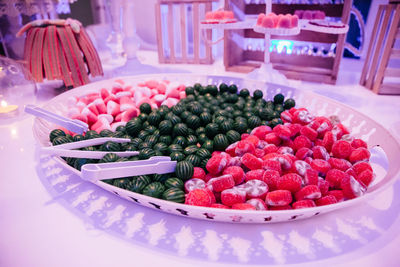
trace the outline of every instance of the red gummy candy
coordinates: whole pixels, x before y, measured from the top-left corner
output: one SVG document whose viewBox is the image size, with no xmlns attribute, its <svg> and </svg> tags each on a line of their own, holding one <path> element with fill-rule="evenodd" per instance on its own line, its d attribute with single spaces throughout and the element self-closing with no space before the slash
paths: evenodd
<svg viewBox="0 0 400 267">
<path fill-rule="evenodd" d="M 284 206 L 289 205 L 292 201 L 292 195 L 290 191 L 286 190 L 274 190 L 276 191 L 269 192 L 267 193 L 265 201 L 267 205 L 272 206 Z"/>
<path fill-rule="evenodd" d="M 310 164 L 307 163 L 307 162 L 300 160 L 296 160 L 294 163 L 294 168 L 297 173 L 302 176 L 304 176 L 307 170 L 311 168 Z"/>
<path fill-rule="evenodd" d="M 352 151 L 349 157 L 349 161 L 353 164 L 360 161 L 368 161 L 371 155 L 368 149 L 361 147 Z"/>
<path fill-rule="evenodd" d="M 313 141 L 317 139 L 318 133 L 317 131 L 312 128 L 308 126 L 302 126 L 302 128 L 300 130 L 300 134 L 306 136 L 309 140 Z"/>
<path fill-rule="evenodd" d="M 291 132 L 290 128 L 284 125 L 280 124 L 279 124 L 273 128 L 273 132 L 281 139 L 284 140 L 288 140 L 291 136 Z"/>
<path fill-rule="evenodd" d="M 293 209 L 297 209 L 308 208 L 315 207 L 316 205 L 313 200 L 299 200 L 301 201 L 297 201 L 292 204 Z"/>
<path fill-rule="evenodd" d="M 241 184 L 244 180 L 245 175 L 243 170 L 241 167 L 237 166 L 229 166 L 231 167 L 227 167 L 223 172 L 224 175 L 231 174 L 235 182 L 235 185 Z"/>
<path fill-rule="evenodd" d="M 283 140 L 281 144 L 283 146 L 293 148 L 291 149 L 295 150 L 295 146 L 293 141 L 290 139 L 286 140 Z"/>
<path fill-rule="evenodd" d="M 321 197 L 321 192 L 318 186 L 316 185 L 307 185 L 297 192 L 295 194 L 295 199 L 299 201 L 299 200 L 308 199 L 317 199 Z"/>
<path fill-rule="evenodd" d="M 337 202 L 340 202 L 344 200 L 344 198 L 343 191 L 341 190 L 330 190 L 329 192 L 328 190 L 327 196 L 334 196 L 336 198 Z"/>
<path fill-rule="evenodd" d="M 312 169 L 307 169 L 305 174 L 304 177 L 304 181 L 305 185 L 318 185 L 318 172 L 316 170 Z"/>
<path fill-rule="evenodd" d="M 229 145 L 225 150 L 225 152 L 229 154 L 229 155 L 233 157 L 236 156 L 235 150 L 237 145 L 240 142 L 238 141 L 234 143 Z"/>
<path fill-rule="evenodd" d="M 246 198 L 246 194 L 244 191 L 236 189 L 237 188 L 230 188 L 232 189 L 227 189 L 221 192 L 221 203 L 227 206 L 232 206 L 232 205 L 237 203 L 241 203 L 245 202 Z"/>
<path fill-rule="evenodd" d="M 288 170 L 292 168 L 293 161 L 292 161 L 291 157 L 288 156 L 290 155 L 283 155 L 276 153 L 272 153 L 263 157 L 263 161 L 265 162 L 267 160 L 274 160 L 280 163 L 282 171 L 283 170 Z M 264 165 L 265 167 L 265 164 Z"/>
<path fill-rule="evenodd" d="M 343 135 L 349 134 L 349 132 L 345 126 L 343 124 L 339 123 L 335 125 L 332 130 L 332 133 L 336 136 L 337 140 L 340 140 L 341 139 Z"/>
<path fill-rule="evenodd" d="M 277 146 L 281 143 L 281 139 L 279 137 L 276 133 L 273 132 L 271 133 L 266 134 L 264 140 L 270 144 L 273 144 Z"/>
<path fill-rule="evenodd" d="M 248 203 L 237 203 L 232 205 L 231 209 L 246 210 L 256 210 L 256 208 L 252 205 Z"/>
<path fill-rule="evenodd" d="M 342 140 L 337 140 L 332 146 L 332 155 L 337 158 L 347 159 L 350 155 L 352 151 L 352 148 L 350 143 L 346 141 Z"/>
<path fill-rule="evenodd" d="M 336 140 L 336 138 L 331 131 L 327 131 L 324 136 L 323 139 L 322 145 L 325 147 L 327 151 L 331 151 L 332 147 Z"/>
<path fill-rule="evenodd" d="M 323 146 L 314 146 L 312 149 L 314 159 L 318 159 L 329 160 L 330 158 L 329 154 L 325 147 Z"/>
<path fill-rule="evenodd" d="M 257 127 L 252 130 L 250 134 L 253 135 L 257 136 L 260 140 L 264 140 L 266 134 L 270 133 L 273 130 L 268 126 L 263 125 L 258 127 Z"/>
<path fill-rule="evenodd" d="M 334 168 L 342 171 L 346 171 L 353 166 L 352 165 L 349 161 L 348 161 L 344 159 L 330 158 L 328 161 L 332 168 Z"/>
<path fill-rule="evenodd" d="M 289 154 L 293 155 L 294 153 L 293 149 L 290 147 L 286 146 L 282 146 L 278 149 L 277 153 L 282 154 Z"/>
<path fill-rule="evenodd" d="M 248 200 L 245 202 L 251 205 L 257 210 L 268 210 L 268 206 L 266 205 L 265 201 L 259 198 L 253 198 Z"/>
<path fill-rule="evenodd" d="M 245 140 L 250 134 L 246 133 L 243 133 L 241 136 L 241 140 Z"/>
<path fill-rule="evenodd" d="M 325 176 L 327 172 L 331 169 L 331 166 L 328 161 L 327 161 L 320 159 L 314 159 L 311 163 L 311 167 L 315 170 L 317 171 L 324 176 Z"/>
<path fill-rule="evenodd" d="M 210 179 L 207 183 L 207 186 L 215 192 L 221 192 L 226 189 L 232 188 L 235 184 L 235 182 L 232 175 L 230 174 L 225 174 L 227 175 L 222 175 L 222 176 Z"/>
<path fill-rule="evenodd" d="M 290 129 L 291 133 L 291 137 L 293 137 L 297 135 L 300 131 L 302 126 L 301 124 L 293 123 L 289 124 L 284 124 Z"/>
<path fill-rule="evenodd" d="M 221 155 L 222 154 L 217 154 L 219 155 L 212 156 L 208 161 L 206 165 L 206 170 L 207 168 L 208 172 L 214 175 L 216 175 L 220 173 L 226 166 L 228 162 L 227 158 Z"/>
<path fill-rule="evenodd" d="M 202 179 L 196 178 L 192 178 L 194 179 L 189 179 L 189 180 L 185 182 L 184 186 L 185 190 L 187 193 L 192 191 L 196 189 L 201 189 L 206 188 L 206 183 Z"/>
<path fill-rule="evenodd" d="M 329 182 L 328 182 L 322 178 L 320 177 L 318 177 L 318 184 L 317 184 L 321 192 L 321 193 L 323 196 L 326 195 L 329 190 Z"/>
<path fill-rule="evenodd" d="M 254 153 L 255 149 L 255 145 L 253 143 L 249 142 L 246 140 L 241 140 L 236 146 L 235 150 L 235 154 L 238 156 L 242 156 L 246 153 Z"/>
<path fill-rule="evenodd" d="M 268 184 L 260 180 L 250 180 L 245 183 L 236 187 L 240 190 L 241 190 L 245 191 L 247 199 L 255 198 L 259 198 L 264 199 L 266 195 L 268 192 Z"/>
<path fill-rule="evenodd" d="M 294 193 L 300 190 L 301 188 L 302 183 L 302 179 L 300 175 L 294 173 L 290 173 L 282 176 L 278 179 L 276 185 L 278 190 L 287 190 L 293 193 Z"/>
<path fill-rule="evenodd" d="M 293 117 L 290 113 L 289 111 L 283 111 L 280 116 L 281 120 L 284 122 L 292 122 L 293 118 Z"/>
<path fill-rule="evenodd" d="M 350 175 L 340 170 L 336 169 L 332 169 L 327 172 L 325 179 L 330 185 L 330 187 L 339 189 L 342 179 Z"/>
<path fill-rule="evenodd" d="M 275 170 L 274 170 L 269 169 L 265 170 L 263 175 L 262 180 L 263 181 L 268 185 L 270 191 L 276 190 L 277 188 L 277 184 L 276 186 L 277 181 L 280 177 L 280 176 L 279 172 Z"/>
<path fill-rule="evenodd" d="M 357 177 L 357 173 L 355 172 L 353 168 L 350 168 L 348 169 L 344 172 L 351 176 L 356 177 Z"/>
<path fill-rule="evenodd" d="M 366 189 L 365 187 L 352 176 L 348 176 L 348 177 L 343 178 L 341 182 L 341 188 L 343 191 L 344 198 L 351 199 L 361 196 L 365 193 Z"/>
<path fill-rule="evenodd" d="M 351 145 L 352 147 L 357 149 L 358 148 L 363 147 L 361 148 L 365 148 L 367 149 L 368 147 L 366 142 L 361 139 L 356 139 L 358 138 L 354 139 L 351 143 Z"/>
<path fill-rule="evenodd" d="M 274 153 L 278 151 L 278 147 L 276 145 L 272 144 L 267 144 L 263 149 L 265 153 L 265 154 Z"/>
<path fill-rule="evenodd" d="M 244 140 L 251 143 L 252 143 L 256 148 L 260 140 L 257 136 L 254 135 L 250 135 L 245 139 Z"/>
<path fill-rule="evenodd" d="M 264 150 L 257 148 L 256 147 L 254 154 L 257 158 L 262 158 L 265 154 Z"/>
<path fill-rule="evenodd" d="M 192 178 L 198 178 L 204 180 L 206 174 L 204 170 L 202 168 L 198 167 L 194 167 L 194 172 Z"/>
<path fill-rule="evenodd" d="M 267 160 L 263 160 L 263 169 L 268 170 L 274 170 L 278 172 L 280 174 L 282 171 L 281 165 L 279 161 L 270 159 L 265 159 Z"/>
<path fill-rule="evenodd" d="M 201 189 L 195 189 L 186 194 L 185 203 L 185 204 L 189 205 L 200 206 L 210 207 L 209 206 L 216 201 L 212 198 L 209 190 L 205 188 Z"/>
<path fill-rule="evenodd" d="M 227 167 L 235 166 L 239 166 L 240 167 L 242 163 L 241 162 L 241 158 L 237 156 L 235 157 L 231 157 L 227 165 Z"/>
<path fill-rule="evenodd" d="M 317 206 L 321 206 L 333 204 L 337 203 L 337 201 L 335 197 L 331 195 L 327 195 L 325 196 L 324 196 L 317 200 L 315 202 Z"/>
<path fill-rule="evenodd" d="M 227 206 L 219 203 L 214 203 L 209 206 L 213 208 L 230 209 L 231 208 Z"/>
<path fill-rule="evenodd" d="M 299 160 L 303 160 L 307 157 L 309 157 L 313 156 L 313 150 L 312 150 L 308 148 L 304 147 L 297 150 L 297 151 L 295 155 Z"/>
<path fill-rule="evenodd" d="M 205 175 L 207 176 L 204 177 L 204 182 L 206 182 L 206 183 L 211 179 L 213 178 L 213 175 L 209 173 Z"/>
<path fill-rule="evenodd" d="M 252 170 L 261 169 L 262 167 L 263 161 L 260 159 L 256 157 L 252 154 L 248 153 L 245 153 L 242 158 L 242 164 L 248 168 L 248 169 Z"/>
<path fill-rule="evenodd" d="M 265 172 L 264 169 L 256 169 L 258 170 L 253 170 L 246 172 L 245 177 L 245 181 L 254 180 L 262 180 L 264 173 Z"/>
<path fill-rule="evenodd" d="M 313 120 L 313 116 L 305 109 L 298 109 L 293 115 L 293 122 L 298 123 L 304 125 L 308 124 L 309 123 Z"/>
<path fill-rule="evenodd" d="M 371 165 L 369 163 L 365 162 L 359 162 L 353 165 L 353 169 L 355 172 L 357 176 L 361 174 L 363 171 L 368 170 L 373 171 Z"/>
<path fill-rule="evenodd" d="M 371 182 L 373 181 L 374 177 L 374 175 L 372 171 L 370 170 L 364 170 L 364 171 L 360 173 L 357 177 L 357 179 L 360 183 L 366 187 L 368 187 Z"/>
<path fill-rule="evenodd" d="M 303 147 L 310 148 L 312 147 L 312 143 L 309 138 L 303 135 L 300 135 L 295 138 L 293 142 L 294 142 L 294 144 L 296 151 Z"/>
<path fill-rule="evenodd" d="M 311 164 L 311 163 L 313 160 L 313 158 L 311 157 L 307 157 L 303 160 L 309 164 Z"/>
</svg>

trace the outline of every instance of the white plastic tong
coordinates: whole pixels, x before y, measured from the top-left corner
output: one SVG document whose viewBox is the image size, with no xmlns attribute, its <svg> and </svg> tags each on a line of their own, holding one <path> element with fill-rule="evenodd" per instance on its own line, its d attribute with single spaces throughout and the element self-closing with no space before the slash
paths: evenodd
<svg viewBox="0 0 400 267">
<path fill-rule="evenodd" d="M 32 105 L 26 105 L 24 110 L 27 114 L 28 113 L 37 117 L 39 117 L 63 127 L 73 132 L 80 134 L 82 134 L 88 130 L 88 125 L 85 123 L 79 120 L 75 120 L 64 117 L 36 106 Z"/>
</svg>

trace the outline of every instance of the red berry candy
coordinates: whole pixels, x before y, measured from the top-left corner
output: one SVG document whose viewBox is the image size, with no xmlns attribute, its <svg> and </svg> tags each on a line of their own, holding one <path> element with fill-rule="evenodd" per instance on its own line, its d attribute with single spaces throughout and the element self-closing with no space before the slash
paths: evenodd
<svg viewBox="0 0 400 267">
<path fill-rule="evenodd" d="M 239 142 L 240 141 L 238 141 L 234 143 L 229 145 L 225 150 L 225 152 L 229 154 L 229 155 L 233 157 L 236 156 L 236 152 L 235 151 L 236 147 Z"/>
<path fill-rule="evenodd" d="M 351 176 L 356 177 L 357 177 L 357 175 L 353 168 L 350 168 L 346 170 L 345 173 Z"/>
<path fill-rule="evenodd" d="M 361 147 L 352 151 L 349 157 L 349 161 L 353 164 L 357 162 L 364 161 L 368 161 L 371 155 L 368 149 Z"/>
<path fill-rule="evenodd" d="M 276 133 L 272 132 L 273 133 L 266 134 L 265 138 L 263 139 L 270 144 L 273 144 L 277 146 L 281 143 L 281 139 L 279 137 Z"/>
<path fill-rule="evenodd" d="M 292 195 L 290 191 L 286 190 L 274 190 L 276 191 L 269 192 L 267 193 L 265 201 L 267 205 L 272 206 L 284 206 L 289 205 L 292 201 Z"/>
<path fill-rule="evenodd" d="M 330 152 L 334 143 L 336 142 L 336 138 L 331 131 L 327 131 L 324 136 L 323 139 L 322 145 L 325 147 L 328 152 Z"/>
<path fill-rule="evenodd" d="M 210 179 L 214 178 L 212 174 L 208 173 L 208 175 L 207 173 L 204 179 L 204 183 L 205 181 L 207 183 Z"/>
<path fill-rule="evenodd" d="M 245 140 L 250 134 L 246 133 L 243 133 L 241 136 L 241 140 Z"/>
<path fill-rule="evenodd" d="M 291 123 L 293 124 L 284 124 L 290 129 L 291 133 L 291 137 L 293 137 L 297 135 L 300 131 L 302 126 L 301 124 L 293 123 L 295 124 Z"/>
<path fill-rule="evenodd" d="M 306 163 L 311 164 L 311 163 L 313 160 L 313 158 L 311 157 L 306 157 L 304 160 Z"/>
<path fill-rule="evenodd" d="M 280 163 L 282 171 L 283 170 L 288 170 L 292 168 L 293 161 L 292 160 L 289 156 L 290 155 L 285 155 L 277 154 L 270 158 L 277 161 Z M 266 157 L 262 158 L 265 159 L 265 158 Z"/>
<path fill-rule="evenodd" d="M 257 210 L 268 210 L 268 206 L 266 205 L 265 201 L 259 198 L 253 198 L 248 200 L 245 202 L 251 205 Z"/>
<path fill-rule="evenodd" d="M 329 192 L 328 190 L 327 196 L 334 196 L 336 198 L 337 202 L 340 202 L 344 200 L 343 190 L 342 192 L 342 190 L 330 190 Z"/>
<path fill-rule="evenodd" d="M 315 170 L 311 168 L 312 169 L 307 169 L 304 176 L 304 184 L 307 185 L 318 185 L 318 172 Z"/>
<path fill-rule="evenodd" d="M 192 178 L 198 178 L 204 180 L 206 174 L 204 170 L 202 168 L 198 167 L 194 167 L 194 172 Z"/>
<path fill-rule="evenodd" d="M 290 128 L 284 125 L 280 124 L 279 124 L 273 128 L 273 132 L 281 139 L 284 140 L 288 140 L 291 136 L 291 132 Z"/>
<path fill-rule="evenodd" d="M 329 182 L 328 182 L 322 178 L 320 177 L 318 177 L 318 186 L 321 192 L 321 193 L 323 196 L 326 195 L 329 190 Z"/>
<path fill-rule="evenodd" d="M 235 182 L 232 175 L 230 174 L 225 174 L 227 175 L 222 175 L 222 176 L 210 179 L 207 183 L 207 186 L 215 192 L 221 192 L 226 189 L 232 188 L 235 184 Z"/>
<path fill-rule="evenodd" d="M 324 196 L 317 200 L 315 202 L 317 206 L 321 206 L 333 204 L 337 203 L 337 201 L 335 197 L 331 195 L 327 195 L 325 196 Z"/>
<path fill-rule="evenodd" d="M 300 160 L 296 160 L 294 163 L 294 168 L 297 173 L 302 176 L 305 176 L 306 171 L 311 168 L 310 164 L 307 163 L 307 162 Z"/>
<path fill-rule="evenodd" d="M 356 149 L 362 147 L 362 148 L 366 148 L 367 149 L 368 147 L 366 142 L 361 139 L 357 139 L 358 138 L 354 139 L 351 143 L 351 146 Z"/>
<path fill-rule="evenodd" d="M 238 189 L 246 192 L 246 195 L 247 199 L 255 198 L 259 198 L 264 199 L 266 195 L 268 192 L 268 185 L 264 182 L 260 180 L 250 180 L 245 183 L 241 185 L 237 186 Z"/>
<path fill-rule="evenodd" d="M 352 148 L 350 143 L 346 141 L 342 140 L 337 140 L 332 146 L 332 155 L 337 158 L 347 159 L 350 155 L 352 151 Z"/>
<path fill-rule="evenodd" d="M 329 184 L 331 188 L 335 188 L 339 189 L 342 179 L 350 175 L 340 170 L 336 169 L 332 169 L 327 172 L 325 179 Z"/>
<path fill-rule="evenodd" d="M 256 208 L 252 205 L 248 203 L 237 203 L 232 205 L 231 209 L 246 210 L 256 210 Z"/>
<path fill-rule="evenodd" d="M 318 186 L 316 185 L 307 185 L 297 192 L 295 194 L 295 198 L 297 201 L 305 199 L 317 199 L 321 197 L 321 192 Z"/>
<path fill-rule="evenodd" d="M 293 117 L 290 113 L 289 111 L 284 111 L 282 112 L 280 117 L 283 122 L 292 122 L 293 118 Z"/>
<path fill-rule="evenodd" d="M 302 109 L 298 109 L 293 115 L 293 122 L 303 124 L 301 125 L 305 125 L 309 123 L 313 120 L 313 116 L 305 109 L 301 110 Z"/>
<path fill-rule="evenodd" d="M 310 148 L 312 147 L 312 143 L 310 139 L 307 137 L 303 135 L 300 135 L 295 138 L 293 142 L 294 142 L 295 149 L 296 151 L 303 147 Z"/>
<path fill-rule="evenodd" d="M 349 132 L 345 126 L 343 124 L 339 123 L 340 124 L 337 124 L 333 127 L 332 132 L 335 136 L 336 134 L 337 140 L 341 139 L 343 135 L 349 134 Z"/>
<path fill-rule="evenodd" d="M 358 182 L 353 176 L 349 176 L 344 178 L 343 178 L 341 182 L 341 188 L 343 191 L 344 198 L 351 199 L 361 196 L 365 193 L 366 189 L 363 185 Z"/>
<path fill-rule="evenodd" d="M 352 165 L 349 161 L 348 161 L 344 159 L 330 158 L 328 161 L 332 168 L 334 168 L 342 171 L 346 171 L 353 166 Z"/>
<path fill-rule="evenodd" d="M 328 161 L 327 161 L 320 159 L 316 159 L 312 161 L 311 164 L 310 164 L 313 169 L 317 171 L 322 175 L 325 176 L 327 172 L 331 169 L 331 166 Z"/>
<path fill-rule="evenodd" d="M 262 180 L 263 181 L 268 185 L 270 191 L 278 189 L 277 188 L 277 184 L 276 186 L 277 181 L 280 177 L 280 176 L 279 172 L 275 170 L 274 170 L 269 169 L 265 170 L 263 175 Z"/>
<path fill-rule="evenodd" d="M 300 134 L 306 136 L 309 140 L 313 141 L 317 139 L 318 133 L 317 131 L 312 128 L 308 126 L 302 126 L 302 128 L 300 130 Z"/>
<path fill-rule="evenodd" d="M 238 166 L 240 167 L 242 163 L 241 162 L 241 158 L 237 156 L 233 157 L 231 157 L 228 163 L 227 167 L 234 166 Z"/>
<path fill-rule="evenodd" d="M 195 189 L 186 194 L 185 203 L 185 204 L 189 205 L 200 206 L 208 207 L 213 203 L 216 201 L 212 198 L 209 190 L 205 188 L 201 189 Z"/>
<path fill-rule="evenodd" d="M 313 200 L 299 200 L 301 201 L 297 201 L 292 204 L 293 209 L 297 209 L 308 208 L 315 207 L 316 205 Z"/>
<path fill-rule="evenodd" d="M 238 141 L 240 142 L 236 145 L 235 152 L 236 156 L 242 156 L 246 153 L 254 153 L 255 149 L 255 145 L 253 143 L 249 142 L 246 140 L 241 140 L 243 141 Z"/>
<path fill-rule="evenodd" d="M 244 203 L 246 199 L 246 194 L 244 191 L 236 189 L 237 188 L 230 188 L 232 189 L 227 189 L 221 192 L 221 203 L 227 206 L 232 206 L 233 204 L 240 203 Z"/>
<path fill-rule="evenodd" d="M 277 153 L 282 154 L 289 154 L 293 155 L 294 153 L 293 149 L 290 147 L 286 146 L 282 146 L 278 149 Z"/>
<path fill-rule="evenodd" d="M 329 154 L 325 147 L 323 146 L 314 146 L 312 149 L 314 159 L 318 159 L 329 160 L 330 158 Z"/>
<path fill-rule="evenodd" d="M 235 182 L 235 185 L 241 184 L 244 180 L 245 175 L 243 170 L 241 167 L 237 166 L 229 166 L 231 167 L 227 167 L 223 172 L 224 175 L 231 174 Z"/>
<path fill-rule="evenodd" d="M 290 173 L 282 176 L 278 179 L 276 185 L 278 190 L 287 190 L 293 193 L 294 193 L 300 190 L 301 188 L 302 183 L 302 179 L 300 175 L 294 173 Z"/>
<path fill-rule="evenodd" d="M 373 171 L 371 165 L 369 163 L 365 162 L 359 162 L 353 165 L 353 169 L 355 172 L 357 176 L 361 174 L 363 171 L 368 170 Z"/>
<path fill-rule="evenodd" d="M 364 170 L 364 171 L 360 173 L 357 177 L 357 179 L 360 183 L 366 187 L 368 187 L 371 182 L 373 181 L 374 177 L 374 175 L 372 171 L 370 170 Z"/>
<path fill-rule="evenodd" d="M 252 143 L 256 148 L 260 140 L 257 136 L 253 135 L 250 134 L 246 139 L 243 139 L 246 141 Z"/>
<path fill-rule="evenodd" d="M 262 180 L 265 170 L 263 169 L 256 169 L 258 170 L 254 170 L 246 172 L 245 176 L 245 180 L 246 182 L 250 180 Z"/>
<path fill-rule="evenodd" d="M 266 159 L 268 160 L 263 160 L 263 166 L 262 164 L 263 169 L 268 170 L 274 170 L 278 172 L 280 174 L 282 171 L 281 165 L 279 161 L 270 159 Z"/>
<path fill-rule="evenodd" d="M 227 206 L 219 203 L 214 203 L 209 206 L 213 208 L 230 209 L 231 208 Z"/>
<path fill-rule="evenodd" d="M 189 179 L 189 180 L 185 182 L 184 186 L 185 190 L 186 193 L 193 191 L 195 189 L 201 189 L 206 188 L 206 184 L 204 180 L 197 178 L 192 178 L 194 179 Z"/>
<path fill-rule="evenodd" d="M 293 141 L 290 139 L 282 141 L 281 145 L 283 146 L 293 148 L 291 149 L 295 150 L 295 146 Z"/>
<path fill-rule="evenodd" d="M 297 150 L 297 151 L 295 155 L 299 160 L 303 160 L 307 157 L 309 157 L 313 156 L 313 150 L 312 150 L 308 148 L 304 147 Z"/>
<path fill-rule="evenodd" d="M 254 154 L 257 158 L 262 158 L 265 154 L 264 150 L 257 148 L 256 147 Z"/>
<path fill-rule="evenodd" d="M 278 151 L 278 147 L 276 145 L 272 144 L 266 144 L 268 145 L 264 146 L 263 151 L 264 149 L 265 154 L 273 153 Z"/>
<path fill-rule="evenodd" d="M 245 153 L 242 158 L 242 164 L 248 168 L 248 169 L 252 170 L 261 169 L 262 167 L 263 161 L 260 159 L 256 157 L 252 154 L 248 153 Z"/>
<path fill-rule="evenodd" d="M 257 136 L 260 140 L 264 140 L 266 134 L 267 134 L 273 131 L 272 130 L 269 126 L 262 125 L 262 126 L 257 127 L 252 130 L 250 134 L 253 135 Z"/>
<path fill-rule="evenodd" d="M 228 162 L 227 158 L 223 156 L 220 154 L 213 156 L 207 161 L 206 168 L 208 172 L 214 175 L 217 175 L 222 172 L 222 171 L 226 166 Z"/>
</svg>

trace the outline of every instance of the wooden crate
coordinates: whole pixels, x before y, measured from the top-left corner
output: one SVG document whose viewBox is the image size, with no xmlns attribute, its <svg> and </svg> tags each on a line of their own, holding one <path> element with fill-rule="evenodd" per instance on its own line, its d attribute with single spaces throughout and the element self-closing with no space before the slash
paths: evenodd
<svg viewBox="0 0 400 267">
<path fill-rule="evenodd" d="M 336 81 L 340 63 L 344 49 L 346 34 L 337 35 L 307 31 L 301 31 L 299 35 L 293 36 L 276 36 L 272 35 L 271 39 L 300 41 L 307 42 L 315 42 L 329 44 L 336 44 L 336 55 L 333 57 L 328 57 L 311 55 L 279 54 L 276 52 L 271 52 L 271 62 L 274 68 L 279 70 L 289 78 L 328 83 L 334 84 Z M 264 58 L 264 52 L 260 51 L 251 51 L 245 50 L 237 40 L 241 38 L 264 38 L 264 35 L 255 32 L 251 29 L 242 30 L 225 31 L 224 37 L 225 41 L 224 53 L 224 62 L 226 70 L 247 73 L 259 67 Z M 278 14 L 294 14 L 295 10 L 321 10 L 325 12 L 327 16 L 340 18 L 343 23 L 347 23 L 349 19 L 352 0 L 345 0 L 343 4 L 272 4 L 272 11 Z M 233 10 L 238 17 L 240 12 L 246 15 L 255 15 L 265 12 L 265 4 L 247 4 L 242 0 L 225 0 L 225 9 Z"/>
<path fill-rule="evenodd" d="M 205 17 L 205 12 L 211 11 L 212 7 L 212 3 L 219 0 L 158 0 L 155 10 L 158 53 L 159 63 L 179 63 L 202 64 L 209 64 L 213 63 L 211 45 L 204 42 L 200 36 L 200 20 Z M 207 31 L 206 38 L 211 40 L 211 31 Z M 167 10 L 166 15 L 163 11 Z"/>
<path fill-rule="evenodd" d="M 391 59 L 396 60 L 400 60 L 400 49 L 394 47 L 395 41 L 400 39 L 400 30 L 399 26 L 400 16 L 400 4 L 390 4 L 388 5 L 380 5 L 373 29 L 367 54 L 360 80 L 360 84 L 366 87 L 376 93 L 381 94 L 400 94 L 400 69 L 397 64 L 390 65 L 388 64 Z"/>
</svg>

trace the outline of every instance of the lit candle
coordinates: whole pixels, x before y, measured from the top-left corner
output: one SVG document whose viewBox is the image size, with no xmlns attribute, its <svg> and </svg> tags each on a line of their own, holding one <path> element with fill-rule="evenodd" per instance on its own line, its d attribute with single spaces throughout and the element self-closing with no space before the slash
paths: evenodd
<svg viewBox="0 0 400 267">
<path fill-rule="evenodd" d="M 0 116 L 3 117 L 10 117 L 18 114 L 18 106 L 16 105 L 8 105 L 8 104 L 5 100 L 1 100 L 0 103 Z"/>
</svg>

